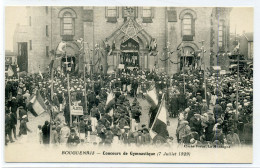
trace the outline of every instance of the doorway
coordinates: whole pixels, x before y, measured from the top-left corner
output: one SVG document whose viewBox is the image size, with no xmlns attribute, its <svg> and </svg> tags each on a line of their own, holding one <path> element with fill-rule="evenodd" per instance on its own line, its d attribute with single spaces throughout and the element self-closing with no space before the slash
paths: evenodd
<svg viewBox="0 0 260 168">
<path fill-rule="evenodd" d="M 126 68 L 131 67 L 139 67 L 139 43 L 134 40 L 130 38 L 131 39 L 129 39 L 121 44 L 120 47 L 121 51 L 120 60 L 120 64 L 124 64 L 124 65 Z"/>
</svg>

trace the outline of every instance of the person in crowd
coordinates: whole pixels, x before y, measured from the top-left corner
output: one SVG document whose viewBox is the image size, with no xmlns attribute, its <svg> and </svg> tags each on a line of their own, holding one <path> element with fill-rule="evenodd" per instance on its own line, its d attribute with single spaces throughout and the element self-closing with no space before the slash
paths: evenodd
<svg viewBox="0 0 260 168">
<path fill-rule="evenodd" d="M 68 127 L 66 122 L 63 122 L 63 125 L 60 131 L 60 143 L 63 144 L 67 143 L 68 138 L 70 134 L 70 128 Z"/>
<path fill-rule="evenodd" d="M 67 141 L 67 146 L 71 147 L 72 146 L 76 146 L 80 143 L 80 139 L 79 138 L 76 134 L 76 131 L 73 129 L 71 129 L 70 134 Z"/>
<path fill-rule="evenodd" d="M 88 127 L 87 129 L 87 124 L 85 122 L 83 117 L 80 118 L 79 127 L 79 136 L 81 143 L 85 143 L 84 142 L 86 138 L 86 134 Z"/>
<path fill-rule="evenodd" d="M 40 144 L 44 143 L 43 142 L 42 128 L 42 126 L 40 125 L 38 125 L 38 128 L 36 132 L 37 140 L 39 143 Z"/>
<path fill-rule="evenodd" d="M 42 132 L 43 140 L 43 144 L 45 144 L 45 145 L 50 143 L 50 125 L 49 121 L 46 120 L 43 126 L 42 127 Z"/>
<path fill-rule="evenodd" d="M 21 136 L 24 141 L 27 141 L 27 137 L 28 139 L 27 134 L 28 130 L 29 132 L 33 132 L 27 127 L 27 115 L 24 115 L 22 118 L 20 125 L 19 132 L 19 136 Z"/>
<path fill-rule="evenodd" d="M 239 136 L 235 133 L 233 128 L 232 127 L 227 135 L 227 143 L 231 145 L 237 146 L 240 145 L 240 141 Z"/>
<path fill-rule="evenodd" d="M 176 133 L 178 143 L 184 143 L 197 144 L 202 143 L 225 144 L 225 141 L 229 143 L 239 144 L 235 134 L 237 134 L 241 143 L 252 144 L 252 124 L 253 78 L 242 73 L 240 74 L 241 80 L 240 84 L 241 96 L 236 103 L 235 94 L 236 96 L 236 77 L 228 74 L 220 77 L 211 72 L 206 79 L 207 95 L 205 98 L 205 87 L 203 71 L 199 69 L 195 69 L 185 72 L 185 86 L 184 88 L 183 72 L 170 76 L 157 70 L 152 71 L 136 69 L 132 70 L 126 68 L 111 75 L 102 73 L 98 74 L 93 73 L 92 75 L 86 74 L 86 84 L 80 75 L 76 73 L 71 74 L 70 79 L 70 85 L 71 103 L 68 98 L 66 78 L 61 72 L 55 71 L 53 82 L 53 100 L 51 96 L 50 78 L 49 74 L 43 74 L 43 78 L 37 74 L 25 76 L 15 81 L 6 81 L 7 99 L 5 104 L 11 113 L 6 114 L 6 118 L 5 129 L 6 139 L 11 139 L 9 136 L 11 130 L 15 137 L 15 129 L 19 119 L 21 124 L 19 134 L 28 131 L 26 123 L 31 113 L 34 113 L 32 98 L 36 93 L 40 93 L 45 102 L 50 102 L 50 105 L 57 107 L 57 117 L 53 118 L 51 122 L 52 127 L 57 129 L 50 129 L 50 124 L 42 126 L 43 142 L 45 144 L 50 142 L 49 136 L 57 133 L 59 138 L 55 140 L 62 144 L 67 143 L 70 135 L 76 143 L 75 134 L 70 132 L 70 127 L 78 129 L 79 135 L 79 141 L 90 142 L 83 140 L 90 135 L 101 138 L 101 145 L 111 145 L 119 141 L 125 144 L 134 144 L 138 145 L 167 143 L 172 135 L 163 135 L 159 134 L 156 138 L 151 138 L 148 130 L 150 129 L 155 119 L 160 106 L 162 95 L 165 93 L 166 107 L 171 117 L 178 117 L 178 125 Z M 157 106 L 150 104 L 146 107 L 144 100 L 137 96 L 139 91 L 144 95 L 146 91 L 155 86 L 159 102 Z M 76 117 L 72 117 L 72 126 L 70 119 L 70 105 L 83 106 L 83 115 L 79 122 L 75 122 Z M 148 128 L 144 128 L 140 129 L 139 123 L 143 123 L 146 117 L 140 117 L 149 108 Z M 113 103 L 108 109 L 107 97 L 110 92 L 114 93 Z M 53 115 L 55 110 L 46 110 Z M 230 128 L 234 128 L 234 133 L 229 132 Z M 239 110 L 237 114 L 236 109 L 237 104 Z M 91 141 L 96 138 L 90 137 Z M 130 131 L 127 127 L 131 127 Z"/>
<path fill-rule="evenodd" d="M 59 144 L 59 138 L 57 130 L 57 127 L 54 125 L 51 126 L 52 132 L 51 130 L 52 136 L 51 134 L 50 138 L 51 136 L 50 143 L 55 145 Z"/>
</svg>

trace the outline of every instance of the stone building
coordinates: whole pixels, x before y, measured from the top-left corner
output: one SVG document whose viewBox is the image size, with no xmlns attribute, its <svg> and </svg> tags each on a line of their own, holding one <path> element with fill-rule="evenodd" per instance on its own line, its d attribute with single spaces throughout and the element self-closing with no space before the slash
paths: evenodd
<svg viewBox="0 0 260 168">
<path fill-rule="evenodd" d="M 245 33 L 244 31 L 243 35 L 241 35 L 239 39 L 240 47 L 240 54 L 242 54 L 246 60 L 253 60 L 253 33 Z"/>
<path fill-rule="evenodd" d="M 20 69 L 32 73 L 37 73 L 39 70 L 46 71 L 51 59 L 52 54 L 58 55 L 57 48 L 61 41 L 66 43 L 65 49 L 67 57 L 62 57 L 60 67 L 64 66 L 64 62 L 69 62 L 70 66 L 82 72 L 85 64 L 88 70 L 100 71 L 100 69 L 110 72 L 123 66 L 129 68 L 138 67 L 141 69 L 156 69 L 161 72 L 172 74 L 188 68 L 209 68 L 214 65 L 221 64 L 216 57 L 219 53 L 224 53 L 229 51 L 229 17 L 231 8 L 193 7 L 84 7 L 63 7 L 59 6 L 55 7 L 47 6 L 45 7 L 27 7 L 27 15 L 28 21 L 27 25 L 17 25 L 14 37 L 14 51 L 18 57 L 17 61 Z"/>
</svg>

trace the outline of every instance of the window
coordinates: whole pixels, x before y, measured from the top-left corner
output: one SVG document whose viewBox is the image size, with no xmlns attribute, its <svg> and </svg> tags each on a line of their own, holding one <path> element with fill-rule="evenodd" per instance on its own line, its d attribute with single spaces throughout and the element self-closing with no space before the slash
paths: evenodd
<svg viewBox="0 0 260 168">
<path fill-rule="evenodd" d="M 66 41 L 70 41 L 73 40 L 73 37 L 75 33 L 75 18 L 77 18 L 77 16 L 75 12 L 72 8 L 65 8 L 61 10 L 58 15 L 60 19 L 60 26 L 61 30 L 60 30 L 62 38 L 63 39 Z"/>
<path fill-rule="evenodd" d="M 46 35 L 48 38 L 49 34 L 48 29 L 48 25 L 46 25 Z"/>
<path fill-rule="evenodd" d="M 182 29 L 183 35 L 192 35 L 192 16 L 190 14 L 186 14 L 183 19 L 182 23 L 183 23 Z"/>
<path fill-rule="evenodd" d="M 150 7 L 143 7 L 142 13 L 143 11 L 142 15 L 143 13 L 143 17 L 152 17 L 152 8 Z"/>
<path fill-rule="evenodd" d="M 32 50 L 32 40 L 29 40 L 29 49 Z"/>
<path fill-rule="evenodd" d="M 107 7 L 107 17 L 117 17 L 117 7 Z"/>
<path fill-rule="evenodd" d="M 183 41 L 193 41 L 193 37 L 195 36 L 195 20 L 197 17 L 195 11 L 194 11 L 191 9 L 185 9 L 182 11 L 181 12 L 179 16 L 181 20 L 181 33 Z"/>
<path fill-rule="evenodd" d="M 117 22 L 118 14 L 118 7 L 114 7 L 110 6 L 111 7 L 106 7 L 106 14 L 107 22 L 109 22 L 113 23 Z"/>
<path fill-rule="evenodd" d="M 46 46 L 46 57 L 49 57 L 49 46 Z"/>
<path fill-rule="evenodd" d="M 153 12 L 152 7 L 143 7 L 142 9 L 142 13 L 143 23 L 152 23 Z"/>
<path fill-rule="evenodd" d="M 67 12 L 67 13 L 64 14 L 63 21 L 63 34 L 66 35 L 73 35 L 73 19 L 71 14 Z"/>
<path fill-rule="evenodd" d="M 221 48 L 223 47 L 223 43 L 224 31 L 224 22 L 223 21 L 219 21 L 218 30 L 218 47 Z"/>
</svg>

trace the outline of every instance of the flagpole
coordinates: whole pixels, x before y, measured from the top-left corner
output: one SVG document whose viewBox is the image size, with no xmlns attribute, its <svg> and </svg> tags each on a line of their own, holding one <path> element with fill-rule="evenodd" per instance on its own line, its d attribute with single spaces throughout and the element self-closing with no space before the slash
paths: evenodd
<svg viewBox="0 0 260 168">
<path fill-rule="evenodd" d="M 184 48 L 182 45 L 182 52 L 184 57 L 183 60 L 183 80 L 184 84 L 183 82 L 184 88 L 184 95 L 186 91 L 185 84 L 186 86 L 185 79 L 185 70 L 186 58 L 184 54 Z"/>
<path fill-rule="evenodd" d="M 87 108 L 87 101 L 86 92 L 87 94 L 86 89 L 86 76 L 85 78 L 86 74 L 86 63 L 85 52 L 84 43 L 84 39 L 83 41 L 83 50 L 84 64 L 84 72 L 83 70 L 84 74 L 84 92 L 85 106 L 86 111 L 88 111 Z"/>
<path fill-rule="evenodd" d="M 53 86 L 54 88 L 53 81 L 54 72 L 53 68 L 54 70 L 53 66 L 54 62 L 53 63 L 51 68 L 50 66 L 51 70 L 51 73 L 50 71 L 51 74 L 50 73 L 51 76 L 51 99 L 50 108 L 51 106 L 50 113 L 50 123 L 52 123 L 52 119 L 53 115 L 52 117 L 53 103 L 53 96 L 54 90 Z M 52 129 L 52 124 L 50 124 L 50 140 L 52 137 L 51 131 Z M 52 61 L 54 61 L 55 58 L 55 55 L 53 59 L 52 57 Z"/>
<path fill-rule="evenodd" d="M 238 118 L 237 119 L 238 115 L 238 96 L 239 98 L 238 91 L 239 77 L 239 67 L 240 57 L 239 59 L 240 55 L 238 50 L 237 61 L 237 74 L 236 89 L 236 121 Z"/>
<path fill-rule="evenodd" d="M 204 65 L 204 77 L 205 91 L 205 100 L 207 104 L 207 91 L 206 78 L 206 71 L 205 64 L 204 51 L 204 44 L 203 46 L 204 41 L 202 41 L 202 46 L 203 52 L 202 50 L 203 57 L 204 61 L 203 59 Z"/>
<path fill-rule="evenodd" d="M 68 97 L 69 101 L 68 99 L 69 103 L 68 101 L 69 105 L 70 122 L 70 126 L 72 126 L 72 121 L 71 108 L 71 104 L 70 89 L 69 77 L 68 68 L 68 60 L 66 51 L 65 50 L 66 62 L 66 66 L 67 80 L 67 85 Z M 66 49 L 66 44 L 65 47 Z"/>
</svg>

